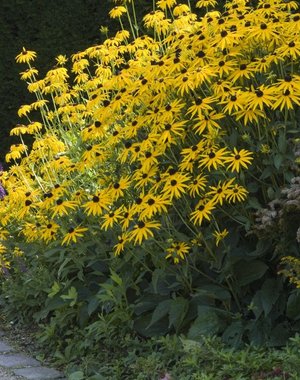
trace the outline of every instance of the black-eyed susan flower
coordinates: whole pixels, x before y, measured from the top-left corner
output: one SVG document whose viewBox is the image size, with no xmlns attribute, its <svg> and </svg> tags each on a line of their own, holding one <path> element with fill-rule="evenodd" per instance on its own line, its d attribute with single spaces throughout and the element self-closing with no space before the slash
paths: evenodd
<svg viewBox="0 0 300 380">
<path fill-rule="evenodd" d="M 122 15 L 127 13 L 126 8 L 123 6 L 115 6 L 114 9 L 113 7 L 109 13 L 110 18 L 114 19 L 115 18 L 120 18 Z"/>
<path fill-rule="evenodd" d="M 168 208 L 167 207 L 171 205 L 171 201 L 168 195 L 163 196 L 161 195 L 156 195 L 149 193 L 145 196 L 145 197 L 141 207 L 140 214 L 140 219 L 142 220 L 146 219 L 150 219 L 156 214 L 162 214 L 167 212 Z"/>
<path fill-rule="evenodd" d="M 128 176 L 123 176 L 118 180 L 114 182 L 110 185 L 110 189 L 109 192 L 113 200 L 116 200 L 124 195 L 124 191 L 129 188 L 131 181 L 130 177 Z"/>
<path fill-rule="evenodd" d="M 254 154 L 244 149 L 239 150 L 239 151 L 235 148 L 234 147 L 233 153 L 229 154 L 230 155 L 226 158 L 225 162 L 227 165 L 227 169 L 232 171 L 233 173 L 234 171 L 238 172 L 242 169 L 240 168 L 245 168 L 247 169 L 253 159 L 252 155 Z"/>
<path fill-rule="evenodd" d="M 220 243 L 229 233 L 229 232 L 226 228 L 222 231 L 220 231 L 216 230 L 213 234 L 213 235 L 215 238 L 216 247 L 217 245 L 218 247 Z"/>
<path fill-rule="evenodd" d="M 217 4 L 217 1 L 215 0 L 198 0 L 196 3 L 196 7 L 199 8 L 206 8 L 210 6 L 213 7 Z"/>
<path fill-rule="evenodd" d="M 227 181 L 219 181 L 217 185 L 215 186 L 209 186 L 210 191 L 206 193 L 208 194 L 206 195 L 210 195 L 213 203 L 223 205 L 223 201 L 225 200 L 229 190 L 234 180 L 234 178 Z"/>
<path fill-rule="evenodd" d="M 22 51 L 22 52 L 16 56 L 16 62 L 19 63 L 28 63 L 34 60 L 36 56 L 36 52 L 28 50 L 26 50 L 23 46 Z"/>
<path fill-rule="evenodd" d="M 204 219 L 208 220 L 208 222 L 211 218 L 212 211 L 215 209 L 215 203 L 211 200 L 205 199 L 205 198 L 201 200 L 200 200 L 196 206 L 195 210 L 190 214 L 190 219 L 193 224 L 198 225 L 196 224 L 201 225 Z"/>
<path fill-rule="evenodd" d="M 120 214 L 120 218 L 119 223 L 122 229 L 122 231 L 126 231 L 129 227 L 130 223 L 133 221 L 135 212 L 134 212 L 133 208 L 131 208 L 123 206 L 122 209 L 122 213 Z"/>
<path fill-rule="evenodd" d="M 253 91 L 249 92 L 250 93 L 245 93 L 245 97 L 247 100 L 247 108 L 253 110 L 258 109 L 263 110 L 265 106 L 270 107 L 274 101 L 275 99 L 274 93 L 274 89 L 263 85 L 261 85 Z"/>
<path fill-rule="evenodd" d="M 220 166 L 224 166 L 225 163 L 227 158 L 228 152 L 226 148 L 221 148 L 219 149 L 213 149 L 209 151 L 209 152 L 205 154 L 201 154 L 201 158 L 199 161 L 199 166 L 207 168 L 210 171 L 212 167 L 216 169 Z"/>
<path fill-rule="evenodd" d="M 233 203 L 240 202 L 244 201 L 246 199 L 248 192 L 243 186 L 236 184 L 235 184 L 227 191 L 226 198 L 228 201 Z"/>
<path fill-rule="evenodd" d="M 84 236 L 84 232 L 85 232 L 89 229 L 87 228 L 78 226 L 76 227 L 70 227 L 64 237 L 61 244 L 64 245 L 64 244 L 68 245 L 72 242 L 76 243 L 78 240 L 78 238 L 80 238 Z"/>
<path fill-rule="evenodd" d="M 102 229 L 106 231 L 110 228 L 111 228 L 122 218 L 121 216 L 123 209 L 122 211 L 122 207 L 116 210 L 111 210 L 103 215 L 101 219 L 102 219 L 101 228 Z"/>
<path fill-rule="evenodd" d="M 124 251 L 126 243 L 130 242 L 129 241 L 128 234 L 128 232 L 125 232 L 118 236 L 118 242 L 114 247 L 114 252 L 116 256 L 120 255 L 120 253 Z"/>
<path fill-rule="evenodd" d="M 188 188 L 188 184 L 187 183 L 190 179 L 189 175 L 178 172 L 170 177 L 166 182 L 162 191 L 165 196 L 169 196 L 170 199 L 176 198 L 180 198 L 182 194 L 186 192 Z"/>
<path fill-rule="evenodd" d="M 203 175 L 204 174 L 199 174 L 193 179 L 192 180 L 189 185 L 189 194 L 194 198 L 197 196 L 195 195 L 200 195 L 205 189 L 208 181 L 207 176 Z"/>
<path fill-rule="evenodd" d="M 52 211 L 52 218 L 53 218 L 57 215 L 61 216 L 66 215 L 71 211 L 69 210 L 75 210 L 76 207 L 78 207 L 78 203 L 75 201 L 67 200 L 61 199 L 63 198 L 58 198 L 55 202 L 51 209 Z"/>
<path fill-rule="evenodd" d="M 178 264 L 180 261 L 185 259 L 187 254 L 189 253 L 190 248 L 191 248 L 189 244 L 185 242 L 173 242 L 170 247 L 169 246 L 166 250 L 167 253 L 165 257 L 167 259 L 172 259 L 174 263 L 174 264 Z"/>
<path fill-rule="evenodd" d="M 102 215 L 103 211 L 104 210 L 108 210 L 111 200 L 108 195 L 107 193 L 102 192 L 98 192 L 92 196 L 90 201 L 86 202 L 82 206 L 89 217 L 89 215 L 94 215 L 94 216 L 98 215 Z"/>
<path fill-rule="evenodd" d="M 294 93 L 287 89 L 278 93 L 279 92 L 274 92 L 275 97 L 275 101 L 272 106 L 273 109 L 280 109 L 281 112 L 284 108 L 290 109 L 293 109 L 293 105 L 294 103 L 300 106 L 300 93 Z"/>
<path fill-rule="evenodd" d="M 53 240 L 56 240 L 57 238 L 57 234 L 60 227 L 58 224 L 53 221 L 49 221 L 42 225 L 40 228 L 41 234 L 40 232 L 41 239 L 42 239 L 47 243 L 48 243 Z"/>
<path fill-rule="evenodd" d="M 36 68 L 32 67 L 30 68 L 25 71 L 20 73 L 21 79 L 21 80 L 25 80 L 26 81 L 32 79 L 34 79 L 38 74 L 38 70 Z"/>
<path fill-rule="evenodd" d="M 159 229 L 161 225 L 159 222 L 153 221 L 141 221 L 137 222 L 133 229 L 128 235 L 128 237 L 129 241 L 133 241 L 134 245 L 138 244 L 141 245 L 142 241 L 149 238 L 149 237 L 153 237 L 154 235 L 153 229 Z"/>
</svg>

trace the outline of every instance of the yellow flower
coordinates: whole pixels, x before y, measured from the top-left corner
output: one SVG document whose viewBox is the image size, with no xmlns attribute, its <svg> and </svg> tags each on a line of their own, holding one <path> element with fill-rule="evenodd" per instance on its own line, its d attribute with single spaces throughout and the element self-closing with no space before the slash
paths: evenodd
<svg viewBox="0 0 300 380">
<path fill-rule="evenodd" d="M 193 179 L 193 180 L 189 185 L 189 193 L 192 197 L 196 197 L 196 195 L 200 195 L 200 192 L 205 190 L 207 182 L 208 182 L 207 177 L 207 176 L 200 174 Z"/>
<path fill-rule="evenodd" d="M 171 8 L 176 5 L 177 1 L 178 0 L 158 0 L 157 2 L 157 6 L 162 10 L 164 11 L 165 10 L 168 8 Z"/>
<path fill-rule="evenodd" d="M 167 206 L 171 204 L 171 202 L 167 195 L 165 197 L 152 194 L 147 194 L 141 206 L 140 215 L 140 219 L 144 220 L 145 219 L 149 219 L 153 217 L 156 213 L 160 213 L 167 212 Z"/>
<path fill-rule="evenodd" d="M 214 238 L 215 236 L 216 241 L 216 245 L 217 247 L 220 243 L 228 234 L 229 233 L 227 229 L 226 228 L 222 231 L 215 231 L 213 234 Z"/>
<path fill-rule="evenodd" d="M 60 55 L 55 58 L 55 59 L 58 65 L 63 66 L 67 61 L 68 60 L 65 55 Z"/>
<path fill-rule="evenodd" d="M 246 199 L 248 192 L 243 186 L 240 186 L 236 184 L 231 188 L 227 190 L 226 198 L 229 202 L 233 202 L 234 203 L 238 201 L 239 202 L 241 202 Z"/>
<path fill-rule="evenodd" d="M 293 103 L 296 103 L 299 107 L 300 105 L 300 93 L 294 93 L 287 89 L 288 90 L 283 91 L 280 93 L 275 94 L 275 99 L 276 99 L 272 107 L 274 109 L 278 109 L 279 107 L 281 112 L 284 108 L 290 109 L 294 109 Z"/>
<path fill-rule="evenodd" d="M 64 244 L 69 245 L 71 241 L 72 242 L 76 243 L 79 237 L 83 237 L 85 235 L 82 233 L 88 230 L 88 228 L 77 226 L 79 227 L 70 227 L 67 232 L 67 233 L 64 237 L 61 244 L 64 245 Z"/>
<path fill-rule="evenodd" d="M 195 225 L 197 224 L 201 225 L 204 219 L 210 220 L 212 211 L 215 207 L 214 202 L 211 200 L 207 200 L 205 199 L 200 201 L 196 207 L 196 208 L 190 215 L 190 219 Z"/>
<path fill-rule="evenodd" d="M 199 167 L 203 166 L 209 170 L 210 171 L 212 166 L 215 170 L 216 168 L 217 170 L 218 166 L 223 166 L 226 161 L 227 157 L 227 152 L 226 148 L 222 148 L 218 150 L 216 150 L 212 149 L 209 153 L 201 155 L 202 158 L 199 162 Z"/>
<path fill-rule="evenodd" d="M 119 236 L 118 237 L 118 242 L 114 247 L 114 252 L 116 256 L 120 255 L 120 253 L 124 251 L 125 245 L 129 240 L 128 237 L 128 233 L 126 232 Z"/>
<path fill-rule="evenodd" d="M 174 242 L 170 247 L 166 249 L 167 252 L 166 259 L 172 258 L 174 263 L 175 264 L 177 264 L 181 261 L 179 260 L 184 260 L 187 253 L 189 252 L 190 248 L 189 244 L 185 242 Z"/>
<path fill-rule="evenodd" d="M 189 186 L 185 183 L 190 180 L 190 178 L 187 174 L 183 174 L 178 172 L 174 175 L 170 176 L 170 177 L 165 184 L 163 191 L 164 195 L 170 197 L 170 199 L 182 197 L 180 196 L 185 193 L 188 187 Z"/>
<path fill-rule="evenodd" d="M 115 18 L 119 18 L 124 14 L 127 12 L 125 7 L 123 6 L 117 6 L 113 8 L 109 13 L 110 18 L 114 19 Z"/>
<path fill-rule="evenodd" d="M 16 128 L 11 129 L 10 134 L 10 136 L 16 135 L 17 136 L 24 134 L 28 133 L 27 132 L 27 126 L 19 124 L 15 127 Z"/>
<path fill-rule="evenodd" d="M 205 8 L 209 6 L 215 7 L 213 6 L 217 5 L 217 1 L 215 0 L 198 0 L 196 4 L 196 7 L 199 8 Z"/>
<path fill-rule="evenodd" d="M 23 47 L 22 52 L 18 55 L 16 57 L 16 62 L 19 63 L 28 63 L 33 60 L 34 60 L 36 56 L 36 52 L 27 50 Z"/>
<path fill-rule="evenodd" d="M 27 116 L 28 112 L 29 114 L 32 109 L 31 105 L 23 105 L 19 108 L 18 112 L 18 116 L 20 117 L 25 116 Z"/>
<path fill-rule="evenodd" d="M 121 215 L 122 210 L 120 207 L 118 210 L 107 212 L 102 218 L 103 222 L 101 225 L 101 229 L 105 230 L 106 232 L 109 228 L 113 228 L 113 225 L 118 222 L 118 220 L 122 218 Z"/>
<path fill-rule="evenodd" d="M 73 201 L 64 200 L 60 198 L 55 201 L 55 205 L 51 207 L 53 212 L 52 214 L 52 218 L 53 218 L 57 215 L 61 216 L 65 215 L 69 213 L 69 210 L 74 210 L 77 206 L 78 205 L 77 202 Z"/>
<path fill-rule="evenodd" d="M 51 241 L 56 239 L 56 235 L 60 227 L 57 223 L 51 221 L 46 224 L 42 226 L 41 227 L 41 238 L 47 243 Z"/>
<path fill-rule="evenodd" d="M 22 81 L 23 80 L 27 80 L 33 78 L 35 78 L 36 75 L 38 75 L 38 70 L 34 68 L 29 68 L 31 69 L 28 69 L 24 72 L 22 72 L 20 73 Z"/>
<path fill-rule="evenodd" d="M 149 238 L 154 236 L 152 229 L 159 229 L 160 225 L 160 223 L 159 222 L 151 221 L 143 222 L 145 221 L 139 221 L 134 227 L 134 228 L 129 234 L 129 241 L 134 241 L 134 245 L 138 244 L 141 245 L 142 241 Z"/>
<path fill-rule="evenodd" d="M 242 148 L 239 152 L 236 148 L 234 148 L 234 152 L 230 154 L 230 155 L 225 161 L 226 164 L 230 164 L 227 167 L 228 170 L 239 172 L 242 167 L 247 168 L 250 164 L 253 159 L 253 157 L 251 157 L 252 153 Z"/>
<path fill-rule="evenodd" d="M 93 195 L 92 199 L 84 204 L 83 203 L 83 208 L 85 208 L 85 212 L 87 212 L 87 215 L 100 215 L 102 214 L 104 209 L 107 210 L 109 205 L 111 201 L 108 196 L 107 194 L 98 192 L 97 194 Z"/>
<path fill-rule="evenodd" d="M 218 186 L 210 186 L 208 187 L 212 190 L 207 193 L 207 195 L 212 195 L 212 201 L 214 204 L 219 203 L 221 206 L 223 203 L 223 201 L 226 197 L 233 181 L 234 181 L 234 178 L 227 181 L 223 181 L 225 182 L 219 181 L 217 185 Z"/>
</svg>

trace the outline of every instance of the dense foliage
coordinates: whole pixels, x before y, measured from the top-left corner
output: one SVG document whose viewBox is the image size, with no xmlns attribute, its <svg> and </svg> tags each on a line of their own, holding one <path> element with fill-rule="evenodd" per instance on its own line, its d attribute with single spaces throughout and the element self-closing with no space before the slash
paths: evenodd
<svg viewBox="0 0 300 380">
<path fill-rule="evenodd" d="M 191 4 L 177 4 L 175 0 L 158 0 L 153 11 L 144 16 L 142 29 L 137 21 L 134 2 L 126 1 L 110 10 L 111 18 L 120 20 L 121 30 L 102 44 L 92 46 L 71 56 L 71 70 L 67 70 L 67 56 L 57 55 L 55 66 L 40 78 L 35 67 L 36 51 L 24 49 L 15 57 L 18 63 L 27 65 L 20 75 L 36 101 L 21 106 L 18 112 L 23 122 L 11 130 L 11 135 L 20 137 L 20 143 L 12 145 L 6 157 L 11 169 L 1 172 L 3 191 L 0 211 L 3 306 L 13 320 L 36 321 L 42 327 L 41 337 L 62 361 L 75 362 L 85 355 L 96 355 L 101 342 L 132 336 L 141 338 L 176 333 L 198 341 L 205 335 L 219 335 L 226 344 L 239 347 L 247 343 L 281 346 L 298 330 L 300 314 L 299 293 L 279 273 L 284 255 L 296 260 L 299 253 L 297 234 L 299 219 L 295 218 L 288 235 L 267 227 L 264 217 L 264 208 L 274 206 L 284 190 L 299 191 L 297 152 L 300 93 L 299 56 L 300 15 L 296 12 L 298 3 L 276 0 L 262 1 L 251 7 L 241 0 L 227 2 L 222 12 L 212 9 L 217 2 L 200 0 Z M 129 17 L 127 31 L 122 20 L 125 15 Z M 41 122 L 35 119 L 35 112 L 40 112 Z M 34 144 L 25 144 L 28 136 Z"/>
</svg>

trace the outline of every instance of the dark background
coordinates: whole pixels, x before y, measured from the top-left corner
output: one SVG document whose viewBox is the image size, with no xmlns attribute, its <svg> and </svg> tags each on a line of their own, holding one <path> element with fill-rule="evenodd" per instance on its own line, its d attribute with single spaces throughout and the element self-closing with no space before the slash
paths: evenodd
<svg viewBox="0 0 300 380">
<path fill-rule="evenodd" d="M 61 54 L 69 56 L 92 45 L 101 43 L 104 38 L 99 31 L 101 26 L 109 26 L 110 30 L 116 29 L 118 24 L 109 20 L 108 13 L 113 5 L 112 0 L 0 0 L 0 81 L 1 85 L 0 90 L 0 161 L 4 161 L 5 156 L 12 142 L 19 141 L 9 137 L 9 132 L 20 120 L 17 114 L 18 108 L 23 104 L 30 104 L 34 99 L 27 91 L 25 82 L 21 81 L 19 73 L 28 67 L 24 64 L 17 64 L 14 59 L 21 51 L 23 46 L 29 50 L 37 51 L 37 58 L 33 65 L 39 70 L 41 78 L 55 63 L 55 57 Z"/>
</svg>

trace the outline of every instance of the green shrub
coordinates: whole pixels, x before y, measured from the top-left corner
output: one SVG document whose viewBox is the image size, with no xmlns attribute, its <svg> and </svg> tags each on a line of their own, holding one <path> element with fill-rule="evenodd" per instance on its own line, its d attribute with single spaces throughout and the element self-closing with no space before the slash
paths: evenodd
<svg viewBox="0 0 300 380">
<path fill-rule="evenodd" d="M 51 343 L 50 348 L 57 347 L 56 357 L 62 361 L 76 361 L 76 357 L 110 340 L 114 343 L 123 336 L 147 338 L 169 334 L 184 334 L 188 339 L 198 341 L 204 336 L 219 335 L 226 344 L 238 347 L 248 343 L 282 346 L 297 329 L 300 311 L 294 301 L 295 293 L 282 276 L 278 276 L 278 267 L 283 255 L 294 254 L 294 245 L 287 244 L 284 252 L 274 249 L 273 239 L 253 235 L 258 211 L 280 196 L 281 191 L 299 171 L 296 159 L 300 97 L 299 50 L 297 38 L 300 32 L 296 2 L 263 2 L 248 8 L 243 0 L 227 2 L 223 13 L 209 9 L 202 18 L 191 11 L 190 5 L 160 0 L 155 10 L 144 16 L 144 28 L 149 29 L 149 35 L 142 35 L 135 19 L 134 1 L 112 8 L 109 16 L 119 19 L 122 28 L 115 36 L 72 56 L 72 68 L 68 72 L 65 55 L 58 56 L 56 66 L 40 80 L 33 64 L 37 53 L 24 49 L 15 59 L 29 67 L 21 76 L 37 100 L 31 104 L 21 106 L 18 113 L 26 122 L 12 129 L 11 134 L 20 137 L 20 144 L 12 146 L 5 159 L 13 165 L 0 178 L 8 193 L 1 201 L 1 243 L 4 297 L 7 291 L 12 298 L 5 306 L 8 313 L 18 320 L 18 304 L 23 308 L 24 297 L 14 297 L 21 285 L 31 295 L 32 288 L 26 286 L 26 279 L 37 275 L 35 281 L 42 284 L 31 316 L 43 326 L 41 339 Z M 46 289 L 40 274 L 47 270 L 51 281 Z M 123 29 L 122 17 L 128 14 L 130 31 Z M 88 338 L 77 344 L 79 355 L 74 348 L 75 339 L 86 334 Z M 43 123 L 33 121 L 31 114 L 40 111 Z M 211 6 L 214 2 L 197 1 L 196 8 Z M 24 273 L 18 269 L 20 259 L 24 260 L 27 269 Z M 29 135 L 33 140 L 32 146 L 26 146 L 23 137 Z"/>
</svg>

